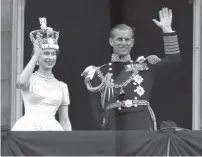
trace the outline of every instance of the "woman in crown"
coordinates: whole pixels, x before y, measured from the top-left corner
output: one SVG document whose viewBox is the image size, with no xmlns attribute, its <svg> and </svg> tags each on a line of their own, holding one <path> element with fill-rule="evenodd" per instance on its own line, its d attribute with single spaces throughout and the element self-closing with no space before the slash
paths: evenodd
<svg viewBox="0 0 202 157">
<path fill-rule="evenodd" d="M 58 55 L 59 51 L 59 47 L 57 41 L 59 36 L 59 32 L 53 31 L 53 29 L 46 26 L 46 18 L 40 18 L 41 28 L 40 30 L 35 30 L 30 33 L 30 37 L 33 44 L 34 49 L 32 57 L 17 80 L 17 88 L 21 89 L 22 96 L 24 103 L 25 111 L 25 115 L 18 120 L 12 129 L 12 131 L 71 131 L 72 129 L 68 114 L 68 106 L 70 103 L 69 94 L 67 84 L 56 79 L 52 73 L 52 69 L 55 65 Z M 55 115 L 58 110 L 59 116 L 59 122 L 55 119 Z M 35 65 L 38 65 L 38 71 L 34 72 Z"/>
</svg>

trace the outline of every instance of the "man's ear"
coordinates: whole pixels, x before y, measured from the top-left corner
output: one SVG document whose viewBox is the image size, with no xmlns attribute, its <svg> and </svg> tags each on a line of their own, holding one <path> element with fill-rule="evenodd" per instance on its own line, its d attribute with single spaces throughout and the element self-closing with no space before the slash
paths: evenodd
<svg viewBox="0 0 202 157">
<path fill-rule="evenodd" d="M 135 40 L 133 37 L 132 48 L 134 46 Z"/>
<path fill-rule="evenodd" d="M 111 38 L 109 38 L 109 42 L 110 46 L 113 46 L 113 39 Z"/>
</svg>

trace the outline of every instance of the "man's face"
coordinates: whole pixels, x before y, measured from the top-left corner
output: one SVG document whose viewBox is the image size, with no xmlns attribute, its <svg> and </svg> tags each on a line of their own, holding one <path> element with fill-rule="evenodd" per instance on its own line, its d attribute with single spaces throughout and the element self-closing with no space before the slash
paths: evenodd
<svg viewBox="0 0 202 157">
<path fill-rule="evenodd" d="M 120 56 L 124 56 L 130 54 L 130 51 L 134 44 L 133 33 L 130 29 L 123 30 L 115 29 L 113 35 L 114 35 L 113 37 L 109 39 L 110 44 L 113 48 L 114 53 Z"/>
</svg>

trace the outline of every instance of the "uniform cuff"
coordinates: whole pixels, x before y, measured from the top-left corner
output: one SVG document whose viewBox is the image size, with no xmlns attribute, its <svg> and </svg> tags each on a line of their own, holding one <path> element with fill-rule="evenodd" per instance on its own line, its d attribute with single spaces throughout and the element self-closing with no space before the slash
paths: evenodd
<svg viewBox="0 0 202 157">
<path fill-rule="evenodd" d="M 176 32 L 171 32 L 173 33 L 164 33 L 163 39 L 164 41 L 164 46 L 165 54 L 177 54 L 181 51 L 179 49 L 178 38 Z"/>
</svg>

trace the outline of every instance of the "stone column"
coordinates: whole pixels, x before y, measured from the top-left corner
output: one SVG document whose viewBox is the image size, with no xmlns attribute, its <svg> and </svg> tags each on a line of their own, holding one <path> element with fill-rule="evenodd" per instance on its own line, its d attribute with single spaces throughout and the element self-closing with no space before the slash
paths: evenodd
<svg viewBox="0 0 202 157">
<path fill-rule="evenodd" d="M 201 94 L 202 88 L 202 67 L 201 60 L 202 62 L 201 56 L 202 58 L 202 39 L 201 41 L 202 37 L 201 31 L 202 29 L 202 1 L 200 0 L 194 0 L 194 10 L 193 17 L 194 15 L 193 24 L 193 99 L 192 118 L 192 129 L 194 130 L 198 130 L 201 128 L 202 124 L 202 115 L 201 117 L 202 109 L 202 103 L 201 99 L 202 93 Z"/>
<path fill-rule="evenodd" d="M 12 13 L 12 0 L 1 0 L 1 90 L 2 88 L 1 93 L 1 124 L 2 126 L 5 125 L 10 127 L 10 118 L 11 112 L 10 114 L 11 107 L 11 103 L 10 99 L 11 93 L 11 54 L 12 48 L 11 50 L 12 40 L 12 24 L 11 26 L 12 20 L 11 21 Z"/>
</svg>

